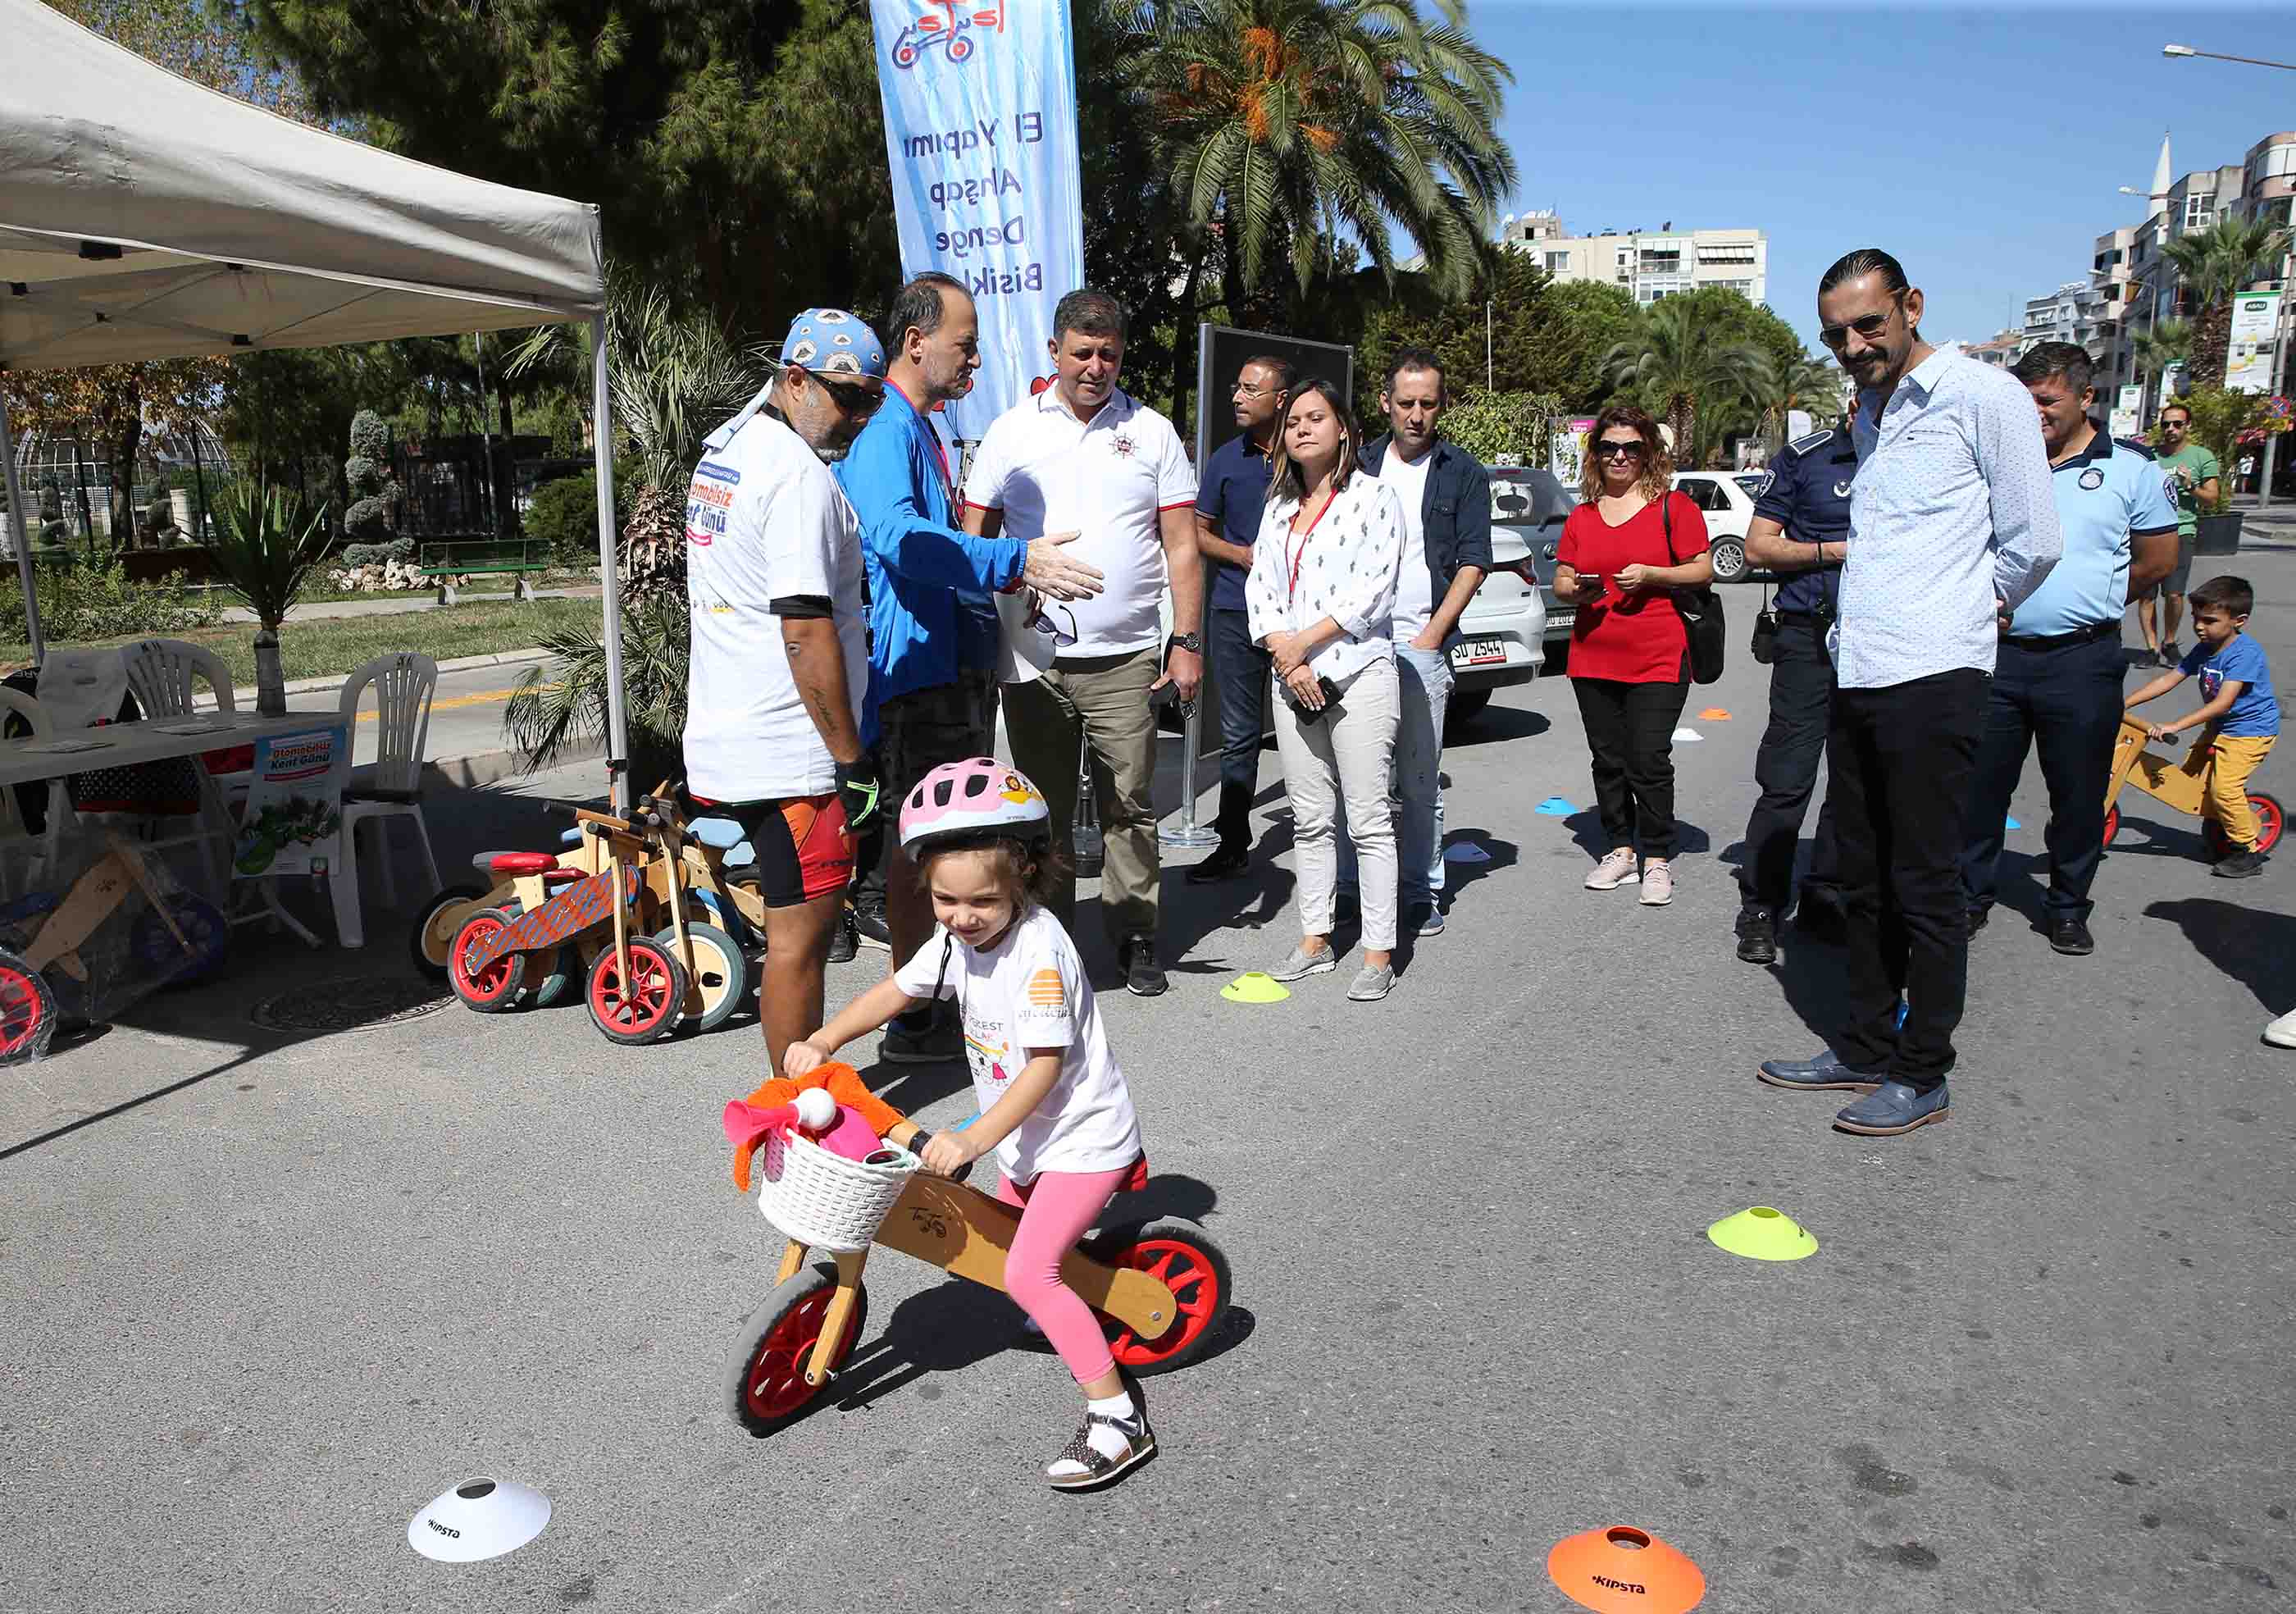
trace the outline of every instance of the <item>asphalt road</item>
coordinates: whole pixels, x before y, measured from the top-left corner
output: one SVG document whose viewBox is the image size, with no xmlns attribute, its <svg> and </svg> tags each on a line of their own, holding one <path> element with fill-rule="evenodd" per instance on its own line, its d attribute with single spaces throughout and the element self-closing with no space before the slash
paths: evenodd
<svg viewBox="0 0 2296 1614">
<path fill-rule="evenodd" d="M 214 989 L 152 1000 L 113 1032 L 0 1077 L 1 1224 L 0 1610 L 1565 1610 L 1542 1566 L 1558 1538 L 1613 1522 L 1643 1527 L 1695 1559 L 1713 1610 L 2259 1610 L 2285 1608 L 2295 1579 L 2289 1308 L 2296 1064 L 2257 1033 L 2296 1000 L 2296 863 L 2237 884 L 2208 876 L 2194 825 L 2135 799 L 2098 883 L 2097 954 L 2068 961 L 2005 911 L 1977 943 L 1951 1120 L 1897 1141 L 1831 1132 L 1832 1102 L 1761 1087 L 1756 1061 L 1813 1050 L 1831 1028 L 1839 955 L 1794 942 L 1775 971 L 1733 959 L 1731 861 L 1750 804 L 1765 685 L 1741 655 L 1708 700 L 1733 712 L 1677 751 L 1688 848 L 1671 909 L 1582 891 L 1591 821 L 1538 815 L 1542 799 L 1590 795 L 1576 709 L 1560 679 L 1511 692 L 1448 753 L 1450 832 L 1491 854 L 1459 874 L 1448 935 L 1417 946 L 1387 1003 L 1346 1004 L 1344 971 L 1267 1008 L 1224 1003 L 1219 983 L 1281 954 L 1295 935 L 1281 791 L 1267 754 L 1263 878 L 1212 892 L 1168 881 L 1172 995 L 1101 999 L 1148 1127 L 1158 1206 L 1199 1216 L 1232 1257 L 1239 1312 L 1220 1355 L 1147 1387 L 1162 1454 L 1108 1495 L 1056 1496 L 1037 1477 L 1074 1428 L 1073 1390 L 1055 1360 L 1002 1349 L 1014 1315 L 1004 1301 L 890 1253 L 872 1262 L 870 1326 L 839 1391 L 808 1421 L 759 1441 L 725 1417 L 722 1359 L 778 1248 L 728 1183 L 717 1110 L 760 1075 L 754 1025 L 631 1052 L 606 1045 L 578 1007 L 488 1019 L 460 1009 L 301 1040 L 250 1026 L 248 1004 L 312 979 L 404 971 L 387 917 L 362 956 L 258 946 Z M 557 1509 L 538 1541 L 496 1562 L 449 1568 L 408 1551 L 406 1520 L 455 1480 L 485 1471 L 538 1486 Z M 581 790 L 586 773 L 435 806 L 442 856 L 544 840 L 543 795 Z M 1822 1242 L 1808 1261 L 1754 1264 L 1705 1242 L 1709 1222 L 1753 1203 L 1783 1207 Z M 2242 556 L 2261 594 L 2255 632 L 2296 681 L 2296 557 Z M 2033 776 L 2014 806 L 2009 904 L 2033 911 L 2044 802 Z M 957 1071 L 906 1075 L 891 1097 L 938 1122 L 968 1110 Z M 882 968 L 867 954 L 832 975 L 841 997 Z M 1734 649 L 1755 599 L 1731 594 Z"/>
</svg>

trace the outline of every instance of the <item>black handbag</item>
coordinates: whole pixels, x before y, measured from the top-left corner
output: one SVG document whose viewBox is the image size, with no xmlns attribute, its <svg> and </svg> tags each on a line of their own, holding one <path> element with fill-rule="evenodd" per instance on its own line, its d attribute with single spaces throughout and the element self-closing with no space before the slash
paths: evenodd
<svg viewBox="0 0 2296 1614">
<path fill-rule="evenodd" d="M 1774 664 L 1775 639 L 1779 626 L 1776 611 L 1771 604 L 1767 583 L 1764 586 L 1764 604 L 1756 618 L 1750 643 L 1750 652 L 1756 662 L 1762 665 Z"/>
<path fill-rule="evenodd" d="M 1691 676 L 1696 684 L 1708 684 L 1719 679 L 1725 666 L 1726 629 L 1721 601 L 1710 585 L 1675 587 L 1672 592 L 1677 612 L 1685 626 Z M 1662 524 L 1670 565 L 1680 565 L 1671 540 L 1671 500 L 1674 496 L 1671 492 L 1660 498 Z"/>
</svg>

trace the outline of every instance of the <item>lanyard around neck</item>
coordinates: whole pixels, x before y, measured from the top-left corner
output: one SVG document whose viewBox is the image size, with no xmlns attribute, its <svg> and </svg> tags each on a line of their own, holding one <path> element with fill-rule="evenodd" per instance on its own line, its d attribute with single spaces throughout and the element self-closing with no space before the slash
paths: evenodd
<svg viewBox="0 0 2296 1614">
<path fill-rule="evenodd" d="M 1288 577 L 1287 602 L 1296 598 L 1296 587 L 1306 548 L 1315 528 L 1336 502 L 1339 492 L 1335 487 L 1304 531 L 1297 533 L 1297 546 L 1287 546 Z"/>
</svg>

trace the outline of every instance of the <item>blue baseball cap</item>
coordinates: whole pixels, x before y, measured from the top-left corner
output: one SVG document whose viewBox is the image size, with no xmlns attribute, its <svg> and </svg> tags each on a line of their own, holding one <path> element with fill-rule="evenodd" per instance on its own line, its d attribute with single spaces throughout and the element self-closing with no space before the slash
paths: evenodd
<svg viewBox="0 0 2296 1614">
<path fill-rule="evenodd" d="M 792 323 L 778 356 L 781 365 L 797 365 L 817 375 L 883 382 L 887 373 L 887 358 L 882 341 L 869 326 L 849 312 L 832 308 L 815 308 L 800 315 Z"/>
</svg>

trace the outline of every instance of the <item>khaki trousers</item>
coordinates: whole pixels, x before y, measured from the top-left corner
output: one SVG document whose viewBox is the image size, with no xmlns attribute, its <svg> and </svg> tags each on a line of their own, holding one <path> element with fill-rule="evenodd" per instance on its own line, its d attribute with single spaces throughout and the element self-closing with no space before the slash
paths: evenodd
<svg viewBox="0 0 2296 1614">
<path fill-rule="evenodd" d="M 1054 846 L 1065 858 L 1070 852 L 1079 781 L 1078 750 L 1088 747 L 1088 762 L 1103 840 L 1103 919 L 1109 938 L 1118 947 L 1136 938 L 1154 941 L 1159 927 L 1160 864 L 1152 794 L 1157 733 L 1147 692 L 1161 670 L 1160 651 L 1152 649 L 1121 655 L 1061 660 L 1037 681 L 1005 686 L 1005 719 L 1015 765 L 1039 788 L 1048 802 Z M 1072 874 L 1054 905 L 1056 916 L 1073 935 L 1075 899 Z"/>
</svg>

